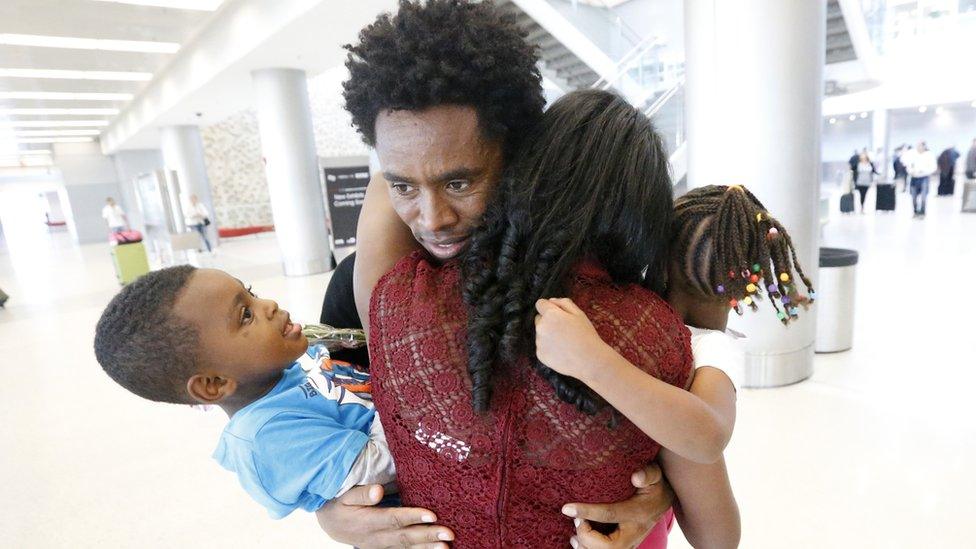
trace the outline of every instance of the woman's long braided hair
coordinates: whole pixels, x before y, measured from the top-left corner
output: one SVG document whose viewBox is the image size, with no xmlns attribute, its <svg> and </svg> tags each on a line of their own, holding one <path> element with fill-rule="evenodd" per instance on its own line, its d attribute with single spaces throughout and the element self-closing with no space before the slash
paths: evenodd
<svg viewBox="0 0 976 549">
<path fill-rule="evenodd" d="M 779 318 L 784 324 L 797 316 L 799 301 L 812 300 L 815 294 L 812 284 L 800 266 L 791 237 L 781 223 L 769 214 L 764 205 L 746 187 L 713 185 L 694 189 L 676 199 L 671 237 L 673 261 L 688 285 L 703 296 L 729 300 L 730 306 L 740 312 L 743 304 L 755 308 L 765 289 Z M 794 282 L 794 269 L 807 289 L 809 297 L 799 295 Z M 783 310 L 777 305 L 777 299 L 782 302 Z"/>
<path fill-rule="evenodd" d="M 549 107 L 540 124 L 525 141 L 473 238 L 462 264 L 463 296 L 469 309 L 468 332 L 469 373 L 472 381 L 473 405 L 476 412 L 488 410 L 493 376 L 501 364 L 511 363 L 524 356 L 532 357 L 535 370 L 555 388 L 557 397 L 592 415 L 607 404 L 581 382 L 548 369 L 535 358 L 534 335 L 534 307 L 537 299 L 568 295 L 569 284 L 581 260 L 596 259 L 608 272 L 615 283 L 640 283 L 654 291 L 663 292 L 667 257 L 667 245 L 673 203 L 667 156 L 662 141 L 646 116 L 621 97 L 606 91 L 586 90 L 569 93 Z"/>
</svg>

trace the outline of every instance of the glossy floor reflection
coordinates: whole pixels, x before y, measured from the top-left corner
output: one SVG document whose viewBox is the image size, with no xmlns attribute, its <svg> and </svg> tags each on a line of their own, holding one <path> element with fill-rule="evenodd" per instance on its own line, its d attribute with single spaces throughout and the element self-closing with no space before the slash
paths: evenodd
<svg viewBox="0 0 976 549">
<path fill-rule="evenodd" d="M 976 214 L 958 214 L 958 199 L 931 199 L 926 220 L 913 221 L 903 195 L 897 213 L 833 218 L 824 231 L 824 244 L 859 249 L 855 347 L 851 352 L 818 356 L 814 378 L 786 389 L 741 391 L 737 430 L 728 451 L 731 473 L 743 515 L 743 548 L 826 547 L 960 547 L 972 545 L 971 511 L 976 508 L 976 431 L 972 391 L 976 377 L 976 327 L 970 315 L 975 303 L 969 281 L 976 270 Z M 0 248 L 0 284 L 13 298 L 0 313 L 0 366 L 7 379 L 0 387 L 0 417 L 4 417 L 0 472 L 0 547 L 328 547 L 312 517 L 298 513 L 280 522 L 271 521 L 208 456 L 225 421 L 222 413 L 146 403 L 116 387 L 99 369 L 92 353 L 92 326 L 117 288 L 106 245 L 72 246 L 68 234 L 17 229 L 7 222 Z M 329 275 L 289 279 L 281 275 L 273 236 L 224 242 L 217 257 L 203 259 L 254 285 L 259 295 L 273 296 L 298 319 L 316 319 Z M 677 530 L 672 534 L 671 547 L 687 547 Z"/>
</svg>

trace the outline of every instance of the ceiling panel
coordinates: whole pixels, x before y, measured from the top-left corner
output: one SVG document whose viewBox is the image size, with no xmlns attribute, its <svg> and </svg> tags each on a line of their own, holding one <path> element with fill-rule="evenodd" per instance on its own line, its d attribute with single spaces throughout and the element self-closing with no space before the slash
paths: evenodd
<svg viewBox="0 0 976 549">
<path fill-rule="evenodd" d="M 0 67 L 5 68 L 67 69 L 78 70 L 92 70 L 154 72 L 161 68 L 174 56 L 170 54 L 107 51 L 0 45 Z"/>
<path fill-rule="evenodd" d="M 214 16 L 214 12 L 165 8 L 83 0 L 0 0 L 0 33 L 39 36 L 184 43 Z M 171 61 L 175 54 L 46 47 L 38 45 L 0 45 L 0 69 L 38 69 L 157 73 Z M 81 92 L 108 92 L 138 94 L 148 83 L 144 81 L 123 81 L 35 78 L 17 78 L 5 76 L 0 78 L 0 91 Z M 123 100 L 91 100 L 52 98 L 0 98 L 0 109 L 23 108 L 103 108 L 124 109 L 128 102 Z M 56 121 L 60 126 L 48 128 L 22 128 L 26 131 L 64 127 L 72 121 L 111 120 L 115 115 L 53 114 L 12 114 L 0 112 L 0 127 L 19 121 Z"/>
<path fill-rule="evenodd" d="M 184 43 L 194 30 L 213 14 L 209 12 L 163 8 L 81 0 L 1 0 L 0 5 L 0 33 L 35 34 L 43 35 L 132 40 L 162 41 Z"/>
</svg>

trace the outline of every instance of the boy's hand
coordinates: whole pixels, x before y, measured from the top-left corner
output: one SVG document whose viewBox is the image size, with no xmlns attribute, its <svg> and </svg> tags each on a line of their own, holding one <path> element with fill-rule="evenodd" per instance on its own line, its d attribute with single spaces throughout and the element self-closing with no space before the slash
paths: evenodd
<svg viewBox="0 0 976 549">
<path fill-rule="evenodd" d="M 584 381 L 595 365 L 602 360 L 602 354 L 611 349 L 604 343 L 584 312 L 569 298 L 554 298 L 552 299 L 541 299 L 536 302 L 537 315 L 535 319 L 536 339 L 536 354 L 541 363 L 558 372 Z"/>
</svg>

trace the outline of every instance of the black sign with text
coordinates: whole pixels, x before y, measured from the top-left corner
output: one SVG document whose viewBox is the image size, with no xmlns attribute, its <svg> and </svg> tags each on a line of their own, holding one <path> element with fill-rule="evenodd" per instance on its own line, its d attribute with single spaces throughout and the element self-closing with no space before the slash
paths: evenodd
<svg viewBox="0 0 976 549">
<path fill-rule="evenodd" d="M 351 167 L 324 168 L 324 178 L 332 229 L 333 244 L 337 248 L 356 245 L 356 232 L 358 220 L 369 180 L 370 174 L 368 165 Z"/>
</svg>

